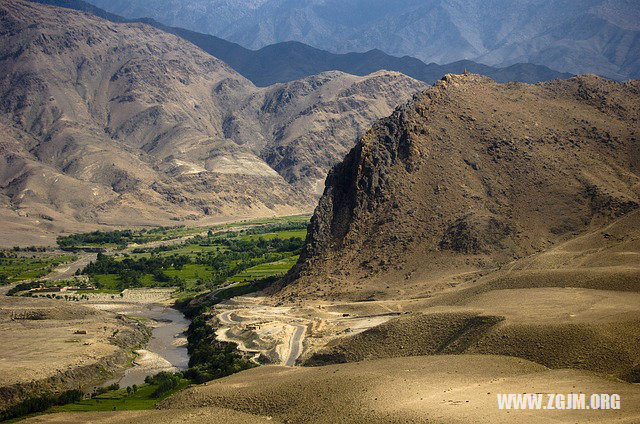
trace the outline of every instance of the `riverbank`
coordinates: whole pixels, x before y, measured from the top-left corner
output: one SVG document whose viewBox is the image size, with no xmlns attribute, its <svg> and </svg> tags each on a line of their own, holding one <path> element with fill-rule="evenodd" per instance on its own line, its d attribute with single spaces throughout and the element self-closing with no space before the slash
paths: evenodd
<svg viewBox="0 0 640 424">
<path fill-rule="evenodd" d="M 190 322 L 181 312 L 168 305 L 166 301 L 159 303 L 138 303 L 127 301 L 126 294 L 123 301 L 94 301 L 88 304 L 95 308 L 113 311 L 136 319 L 140 319 L 151 329 L 151 336 L 147 344 L 141 349 L 135 350 L 136 357 L 133 361 L 132 367 L 127 369 L 119 376 L 106 382 L 105 385 L 116 383 L 121 387 L 140 385 L 144 383 L 146 377 L 155 375 L 161 372 L 179 372 L 187 369 L 189 362 L 186 333 Z"/>
<path fill-rule="evenodd" d="M 60 393 L 70 389 L 80 389 L 87 392 L 130 364 L 132 350 L 142 347 L 151 334 L 141 321 L 65 301 L 3 296 L 0 308 L 0 365 L 0 413 L 29 398 L 46 393 Z"/>
</svg>

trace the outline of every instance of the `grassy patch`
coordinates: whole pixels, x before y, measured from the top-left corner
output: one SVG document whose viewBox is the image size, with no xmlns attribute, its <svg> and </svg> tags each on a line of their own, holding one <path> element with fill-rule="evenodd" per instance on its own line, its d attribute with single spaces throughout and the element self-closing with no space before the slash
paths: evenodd
<svg viewBox="0 0 640 424">
<path fill-rule="evenodd" d="M 116 288 L 119 283 L 118 275 L 113 274 L 95 274 L 91 276 L 91 280 L 99 285 L 102 289 L 108 291 L 106 292 L 117 290 Z M 98 291 L 92 291 L 95 293 Z"/>
<path fill-rule="evenodd" d="M 211 278 L 213 274 L 213 272 L 210 268 L 205 265 L 199 264 L 187 264 L 182 267 L 182 269 L 178 270 L 171 268 L 164 272 L 170 277 L 178 277 L 184 280 L 191 285 L 197 282 L 197 280 L 203 280 Z"/>
<path fill-rule="evenodd" d="M 271 240 L 277 238 L 283 239 L 287 239 L 296 237 L 298 238 L 305 239 L 307 233 L 306 229 L 298 229 L 294 230 L 276 231 L 263 234 L 241 235 L 236 238 L 243 240 L 256 240 L 260 238 L 267 240 Z"/>
<path fill-rule="evenodd" d="M 275 276 L 281 276 L 287 273 L 297 261 L 300 255 L 294 255 L 278 261 L 262 264 L 252 267 L 233 276 L 227 281 L 232 282 L 238 282 L 249 281 Z"/>
<path fill-rule="evenodd" d="M 162 396 L 157 398 L 153 397 L 153 393 L 157 390 L 158 386 L 146 384 L 140 386 L 135 393 L 128 394 L 125 388 L 103 394 L 90 399 L 85 399 L 78 402 L 60 406 L 56 406 L 48 410 L 47 413 L 70 412 L 84 412 L 126 410 L 141 410 L 154 409 L 156 403 L 169 396 L 185 388 L 190 384 L 189 380 L 183 379 L 178 386 Z"/>
<path fill-rule="evenodd" d="M 30 257 L 14 255 L 14 256 L 4 255 L 0 257 L 0 285 L 12 283 L 31 279 L 35 279 L 43 277 L 47 275 L 57 267 L 65 263 L 75 260 L 76 256 L 71 255 L 49 256 L 38 256 Z"/>
<path fill-rule="evenodd" d="M 117 290 L 101 289 L 96 289 L 94 290 L 77 290 L 76 293 L 81 295 L 86 294 L 118 294 L 121 292 Z"/>
</svg>

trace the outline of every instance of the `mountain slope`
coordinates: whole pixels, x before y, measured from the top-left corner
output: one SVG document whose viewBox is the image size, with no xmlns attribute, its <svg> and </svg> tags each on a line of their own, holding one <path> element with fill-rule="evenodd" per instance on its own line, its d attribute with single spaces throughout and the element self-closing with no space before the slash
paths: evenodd
<svg viewBox="0 0 640 424">
<path fill-rule="evenodd" d="M 544 66 L 525 63 L 521 63 L 502 68 L 488 66 L 465 60 L 444 65 L 428 64 L 411 57 L 394 57 L 376 49 L 363 53 L 335 54 L 297 42 L 284 42 L 266 46 L 256 51 L 247 49 L 239 45 L 214 36 L 196 32 L 181 28 L 164 25 L 152 19 L 144 18 L 129 20 L 105 11 L 80 0 L 32 0 L 36 2 L 84 11 L 115 22 L 142 22 L 185 39 L 230 65 L 235 70 L 258 86 L 267 86 L 277 83 L 288 82 L 331 70 L 336 70 L 355 75 L 364 76 L 380 70 L 396 71 L 430 84 L 434 82 L 446 73 L 460 73 L 464 70 L 488 76 L 499 82 L 517 81 L 533 83 L 555 79 L 569 78 L 572 74 L 556 72 Z M 128 16 L 137 15 L 127 9 Z"/>
<path fill-rule="evenodd" d="M 0 4 L 2 26 L 0 54 L 0 125 L 2 129 L 1 203 L 12 211 L 18 229 L 25 225 L 38 225 L 49 231 L 77 223 L 121 225 L 156 224 L 178 220 L 294 213 L 308 210 L 315 201 L 317 179 L 351 147 L 359 132 L 425 85 L 395 72 L 359 77 L 334 72 L 283 85 L 259 89 L 228 66 L 185 41 L 143 24 L 116 24 L 82 13 L 16 0 Z M 311 157 L 305 152 L 316 149 L 320 138 L 326 143 L 323 124 L 336 112 L 348 110 L 343 121 L 334 121 L 335 137 L 319 157 Z M 283 162 L 279 148 L 292 152 L 289 162 Z"/>
<path fill-rule="evenodd" d="M 450 75 L 389 117 L 378 122 L 327 178 L 326 187 L 313 218 L 306 247 L 281 296 L 351 296 L 356 298 L 423 295 L 451 280 L 452 275 L 479 272 L 537 252 L 628 213 L 640 206 L 640 146 L 639 142 L 640 86 L 637 81 L 621 84 L 593 76 L 584 76 L 532 86 L 515 83 L 500 85 L 478 75 Z"/>
<path fill-rule="evenodd" d="M 640 37 L 640 8 L 637 2 L 626 0 L 516 0 L 503 0 L 454 2 L 441 0 L 364 1 L 360 0 L 308 0 L 300 1 L 268 0 L 242 5 L 235 1 L 215 0 L 192 0 L 186 5 L 168 0 L 152 2 L 131 1 L 91 0 L 93 4 L 115 13 L 129 17 L 150 17 L 164 23 L 218 36 L 250 48 L 259 48 L 283 41 L 297 41 L 339 53 L 368 51 L 377 48 L 396 56 L 410 55 L 426 62 L 446 63 L 466 59 L 497 66 L 509 66 L 518 62 L 528 62 L 575 74 L 584 73 L 597 73 L 611 78 L 624 79 L 639 77 Z"/>
</svg>

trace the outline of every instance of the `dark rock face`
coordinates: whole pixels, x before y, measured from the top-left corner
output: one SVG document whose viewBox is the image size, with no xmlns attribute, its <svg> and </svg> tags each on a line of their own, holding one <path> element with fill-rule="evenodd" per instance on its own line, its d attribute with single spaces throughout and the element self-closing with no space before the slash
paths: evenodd
<svg viewBox="0 0 640 424">
<path fill-rule="evenodd" d="M 512 231 L 508 224 L 504 224 L 494 217 L 478 217 L 469 215 L 458 219 L 452 224 L 448 228 L 439 244 L 440 249 L 469 254 L 488 253 L 492 250 L 500 247 L 500 241 L 511 234 Z"/>
</svg>

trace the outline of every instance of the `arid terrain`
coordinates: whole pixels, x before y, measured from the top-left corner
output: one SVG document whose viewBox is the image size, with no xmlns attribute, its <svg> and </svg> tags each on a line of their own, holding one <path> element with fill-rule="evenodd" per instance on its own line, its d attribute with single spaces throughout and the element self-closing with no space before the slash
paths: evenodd
<svg viewBox="0 0 640 424">
<path fill-rule="evenodd" d="M 313 216 L 306 248 L 278 298 L 333 298 L 360 300 L 433 295 L 454 276 L 471 278 L 518 259 L 551 249 L 561 243 L 600 229 L 640 208 L 640 82 L 618 83 L 591 75 L 533 85 L 517 83 L 499 84 L 475 74 L 449 75 L 388 118 L 378 122 L 327 178 L 326 189 Z M 622 258 L 633 264 L 632 256 Z"/>
<path fill-rule="evenodd" d="M 213 222 L 236 217 L 283 215 L 313 210 L 327 170 L 340 159 L 375 120 L 386 115 L 426 85 L 396 72 L 382 72 L 359 78 L 339 72 L 329 72 L 289 83 L 259 89 L 224 63 L 182 39 L 143 24 L 117 24 L 83 13 L 16 0 L 2 3 L 0 106 L 1 206 L 6 217 L 3 231 L 19 245 L 39 240 L 50 242 L 55 231 L 82 231 L 97 225 L 153 225 L 207 220 Z M 18 237 L 24 228 L 34 228 L 36 236 Z"/>
<path fill-rule="evenodd" d="M 0 310 L 0 336 L 3 342 L 0 348 L 0 399 L 3 409 L 38 392 L 67 390 L 81 387 L 88 391 L 106 378 L 127 366 L 131 358 L 131 349 L 144 343 L 149 334 L 145 326 L 134 320 L 62 301 L 16 297 L 8 297 L 3 295 Z"/>
<path fill-rule="evenodd" d="M 37 417 L 26 422 L 80 422 L 123 423 L 141 420 L 157 423 L 189 421 L 221 423 L 228 422 L 298 422 L 321 423 L 339 422 L 352 423 L 376 422 L 395 423 L 504 423 L 574 422 L 597 423 L 635 423 L 639 415 L 640 391 L 633 386 L 585 372 L 572 370 L 549 370 L 541 365 L 520 359 L 485 355 L 477 356 L 429 356 L 376 360 L 358 363 L 308 368 L 265 366 L 181 392 L 160 405 L 161 411 L 128 412 L 81 415 L 66 414 Z M 543 410 L 499 411 L 496 406 L 496 393 L 526 392 L 535 393 L 574 393 L 579 386 L 579 391 L 618 393 L 626 400 L 622 411 L 579 411 Z"/>
<path fill-rule="evenodd" d="M 533 422 L 546 419 L 562 422 L 636 422 L 640 417 L 637 404 L 640 363 L 637 346 L 640 342 L 640 251 L 638 109 L 638 82 L 621 84 L 590 76 L 532 86 L 519 84 L 497 85 L 484 77 L 452 74 L 372 129 L 328 178 L 327 187 L 314 216 L 303 256 L 280 289 L 268 289 L 265 296 L 238 298 L 217 307 L 218 334 L 239 342 L 239 348 L 267 363 L 287 365 L 294 353 L 301 368 L 290 369 L 267 366 L 178 394 L 162 404 L 162 408 L 225 407 L 292 422 L 328 422 L 339 417 L 346 422 L 512 422 Z M 565 393 L 621 392 L 627 407 L 612 413 L 576 411 L 535 412 L 497 411 L 495 393 Z M 302 336 L 293 331 L 298 325 L 307 327 Z M 407 381 L 399 376 L 404 368 L 408 373 Z M 301 342 L 301 352 L 291 348 Z"/>
<path fill-rule="evenodd" d="M 316 209 L 307 230 L 307 216 L 215 227 L 180 228 L 72 235 L 59 241 L 73 251 L 49 276 L 58 251 L 2 250 L 2 259 L 16 268 L 31 252 L 48 258 L 36 272 L 53 282 L 82 273 L 92 297 L 76 303 L 29 297 L 45 286 L 10 297 L 0 291 L 0 402 L 16 403 L 33 393 L 91 386 L 111 372 L 120 380 L 123 367 L 138 354 L 125 385 L 151 375 L 148 369 L 186 372 L 164 376 L 172 386 L 162 395 L 142 400 L 123 387 L 120 398 L 83 399 L 95 409 L 52 409 L 25 422 L 170 423 L 174 422 L 389 423 L 640 423 L 640 81 L 616 82 L 592 74 L 535 84 L 499 83 L 474 73 L 448 74 L 431 87 L 401 74 L 383 71 L 362 77 L 332 71 L 289 83 L 259 88 L 222 62 L 181 39 L 141 23 L 118 24 L 79 12 L 16 0 L 6 0 L 0 9 L 0 154 L 0 244 L 45 244 L 63 231 L 86 231 L 100 227 L 186 224 L 190 227 L 242 217 L 286 215 Z M 498 394 L 620 395 L 620 409 L 499 409 Z M 136 314 L 151 304 L 164 308 L 175 295 L 177 307 L 192 320 L 185 337 L 186 320 L 156 319 L 154 331 L 167 324 L 164 340 L 183 349 L 180 366 L 158 353 L 143 322 L 154 316 Z M 4 284 L 17 284 L 16 273 L 3 277 Z"/>
</svg>

